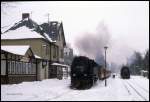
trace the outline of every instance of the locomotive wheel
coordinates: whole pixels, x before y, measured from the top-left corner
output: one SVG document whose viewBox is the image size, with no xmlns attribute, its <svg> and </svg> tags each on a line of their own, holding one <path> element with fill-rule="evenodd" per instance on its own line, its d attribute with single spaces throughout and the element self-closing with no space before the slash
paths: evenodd
<svg viewBox="0 0 150 102">
<path fill-rule="evenodd" d="M 80 81 L 76 81 L 75 86 L 77 88 L 79 88 L 81 84 L 81 82 Z"/>
<path fill-rule="evenodd" d="M 85 89 L 86 85 L 84 80 L 80 80 L 79 83 L 78 87 L 76 88 L 79 89 Z"/>
</svg>

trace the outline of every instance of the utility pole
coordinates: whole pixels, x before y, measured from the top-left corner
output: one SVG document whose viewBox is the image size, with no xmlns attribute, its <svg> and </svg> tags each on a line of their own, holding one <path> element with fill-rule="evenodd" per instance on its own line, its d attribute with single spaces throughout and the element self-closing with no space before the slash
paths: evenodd
<svg viewBox="0 0 150 102">
<path fill-rule="evenodd" d="M 106 75 L 106 69 L 107 65 L 106 60 L 106 51 L 108 47 L 106 46 L 104 47 L 105 51 L 105 69 L 104 73 L 105 79 L 105 88 L 107 86 Z"/>
</svg>

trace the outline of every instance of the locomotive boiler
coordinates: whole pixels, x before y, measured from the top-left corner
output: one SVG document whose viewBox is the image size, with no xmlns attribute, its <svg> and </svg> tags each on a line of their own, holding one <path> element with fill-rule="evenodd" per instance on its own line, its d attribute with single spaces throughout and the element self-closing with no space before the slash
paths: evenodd
<svg viewBox="0 0 150 102">
<path fill-rule="evenodd" d="M 127 66 L 123 66 L 121 69 L 121 78 L 125 79 L 129 79 L 130 77 L 130 72 L 128 67 Z"/>
<path fill-rule="evenodd" d="M 102 69 L 100 65 L 98 65 L 95 61 L 88 58 L 89 57 L 82 56 L 78 56 L 76 57 L 75 57 L 72 63 L 71 68 L 71 88 L 80 89 L 86 89 L 90 88 L 95 84 L 98 79 L 104 79 L 109 76 L 108 73 L 109 72 L 104 69 Z M 105 70 L 106 74 L 106 76 L 102 76 L 105 74 L 103 74 L 104 70 Z"/>
</svg>

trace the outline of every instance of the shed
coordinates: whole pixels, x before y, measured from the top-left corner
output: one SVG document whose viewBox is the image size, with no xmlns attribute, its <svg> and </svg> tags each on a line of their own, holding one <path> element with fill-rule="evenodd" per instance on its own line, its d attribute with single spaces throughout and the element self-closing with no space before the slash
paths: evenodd
<svg viewBox="0 0 150 102">
<path fill-rule="evenodd" d="M 24 81 L 33 81 L 37 80 L 37 66 L 35 57 L 29 45 L 19 46 L 18 45 L 12 46 L 6 45 L 8 46 L 1 46 L 1 83 L 3 84 L 14 83 L 18 83 Z"/>
<path fill-rule="evenodd" d="M 65 64 L 56 63 L 52 63 L 51 66 L 53 67 L 57 74 L 56 75 L 57 78 L 60 79 L 67 78 L 69 74 L 69 68 L 71 67 Z"/>
</svg>

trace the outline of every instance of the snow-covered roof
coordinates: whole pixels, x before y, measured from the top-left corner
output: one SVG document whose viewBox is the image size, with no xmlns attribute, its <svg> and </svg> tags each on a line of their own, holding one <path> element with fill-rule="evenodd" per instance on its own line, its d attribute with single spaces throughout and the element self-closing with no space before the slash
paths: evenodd
<svg viewBox="0 0 150 102">
<path fill-rule="evenodd" d="M 29 45 L 22 45 L 24 46 L 20 45 L 14 45 L 16 46 L 9 45 L 5 45 L 7 46 L 1 46 L 1 50 L 11 53 L 18 55 L 23 55 L 24 56 L 30 47 Z"/>
<path fill-rule="evenodd" d="M 58 66 L 69 67 L 69 66 L 65 64 L 55 63 L 50 64 L 53 65 Z"/>
<path fill-rule="evenodd" d="M 23 39 L 36 38 L 45 38 L 43 36 L 36 32 L 31 29 L 30 29 L 25 26 L 23 26 L 15 30 L 11 30 L 3 34 L 1 34 L 1 39 Z"/>
<path fill-rule="evenodd" d="M 18 22 L 14 24 L 15 23 L 11 23 L 7 25 L 1 27 L 1 29 L 2 33 L 6 32 L 8 30 L 12 27 L 15 26 L 21 22 L 21 21 Z"/>
<path fill-rule="evenodd" d="M 39 26 L 42 27 L 45 34 L 44 34 L 48 40 L 50 39 L 53 41 L 51 42 L 56 42 L 57 39 L 59 34 L 57 31 L 58 31 L 61 25 L 62 24 L 57 21 L 52 21 L 49 23 L 44 23 Z"/>
<path fill-rule="evenodd" d="M 11 24 L 11 28 L 9 25 L 9 29 L 5 27 L 2 28 L 6 28 L 2 31 L 1 29 L 2 35 L 1 33 L 1 38 L 2 40 L 6 40 L 21 39 L 26 39 L 37 38 L 41 38 L 46 40 L 50 42 L 54 42 L 55 44 L 56 40 L 57 39 L 52 39 L 52 37 L 45 32 L 45 28 L 44 30 L 43 27 L 32 20 L 32 19 L 26 18 L 22 20 L 21 20 L 18 22 L 12 25 Z M 53 23 L 51 24 L 56 23 L 59 28 L 60 24 L 61 23 L 55 22 L 51 22 Z"/>
<path fill-rule="evenodd" d="M 35 54 L 34 53 L 35 58 L 39 59 L 43 59 L 41 57 Z"/>
<path fill-rule="evenodd" d="M 143 72 L 147 72 L 149 71 L 143 70 L 140 71 Z"/>
<path fill-rule="evenodd" d="M 13 26 L 13 24 L 9 24 L 9 25 L 1 27 L 1 32 L 3 33 L 9 29 Z"/>
<path fill-rule="evenodd" d="M 56 42 L 56 40 L 54 41 L 47 35 L 49 34 L 44 33 L 44 35 L 47 39 L 48 41 L 52 42 Z"/>
</svg>

